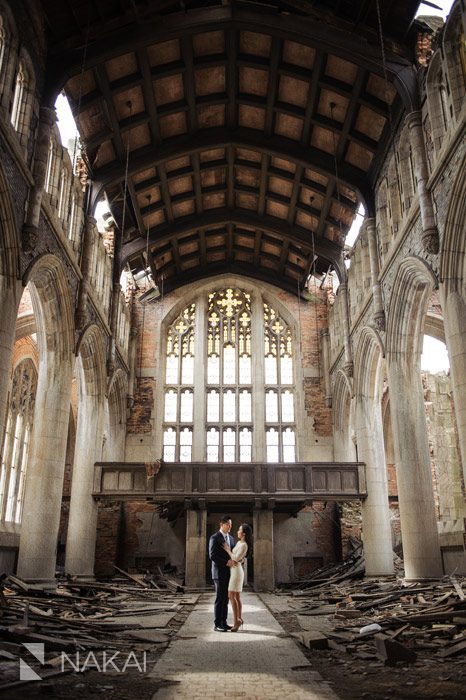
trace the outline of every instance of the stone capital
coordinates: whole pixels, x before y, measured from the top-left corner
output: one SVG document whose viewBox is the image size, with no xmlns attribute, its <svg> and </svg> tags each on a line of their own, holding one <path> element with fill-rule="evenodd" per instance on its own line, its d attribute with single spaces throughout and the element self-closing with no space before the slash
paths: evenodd
<svg viewBox="0 0 466 700">
<path fill-rule="evenodd" d="M 353 377 L 353 370 L 354 368 L 353 361 L 349 361 L 344 364 L 343 369 L 346 375 L 351 378 Z"/>
<path fill-rule="evenodd" d="M 378 331 L 385 331 L 386 329 L 386 322 L 385 313 L 383 309 L 379 310 L 374 313 L 374 322 L 375 326 Z"/>
<path fill-rule="evenodd" d="M 57 115 L 55 107 L 47 106 L 41 106 L 39 112 L 39 119 L 40 123 L 45 125 L 51 128 L 57 121 Z"/>
<path fill-rule="evenodd" d="M 438 232 L 437 227 L 433 226 L 423 232 L 422 237 L 422 243 L 425 251 L 429 254 L 437 255 L 439 251 L 440 244 L 439 243 L 439 236 Z"/>
<path fill-rule="evenodd" d="M 405 118 L 405 123 L 408 127 L 410 129 L 422 126 L 422 116 L 421 111 L 417 110 L 407 114 Z"/>
<path fill-rule="evenodd" d="M 22 231 L 22 247 L 24 252 L 33 252 L 37 244 L 38 236 L 38 229 L 35 225 L 29 224 L 24 224 Z"/>
</svg>

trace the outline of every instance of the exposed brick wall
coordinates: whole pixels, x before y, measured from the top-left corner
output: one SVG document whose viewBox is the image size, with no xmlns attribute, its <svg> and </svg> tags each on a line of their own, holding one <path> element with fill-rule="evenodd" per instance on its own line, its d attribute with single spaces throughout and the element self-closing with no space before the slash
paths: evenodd
<svg viewBox="0 0 466 700">
<path fill-rule="evenodd" d="M 390 497 L 398 498 L 397 477 L 395 464 L 390 464 L 390 462 L 387 466 L 388 491 L 389 498 Z"/>
<path fill-rule="evenodd" d="M 308 416 L 312 417 L 314 421 L 314 428 L 317 434 L 321 436 L 332 436 L 332 410 L 325 405 L 325 391 L 324 380 L 317 378 L 306 378 L 304 381 L 304 390 L 305 410 Z"/>
<path fill-rule="evenodd" d="M 16 341 L 13 349 L 12 362 L 12 368 L 14 367 L 25 358 L 31 358 L 37 370 L 39 363 L 39 357 L 37 343 L 29 335 Z"/>
<path fill-rule="evenodd" d="M 111 576 L 115 573 L 114 565 L 120 564 L 120 553 L 122 529 L 123 507 L 119 501 L 115 503 L 100 503 L 98 509 L 96 546 L 95 561 L 95 575 L 100 577 Z"/>
<path fill-rule="evenodd" d="M 155 381 L 152 377 L 146 378 L 139 377 L 136 381 L 136 385 L 134 395 L 134 404 L 131 410 L 130 416 L 127 423 L 127 432 L 135 434 L 151 433 L 152 429 L 152 412 L 154 407 Z"/>
<path fill-rule="evenodd" d="M 338 515 L 336 503 L 327 501 L 328 502 L 314 502 L 312 509 L 313 515 L 312 524 L 312 528 L 319 553 L 321 553 L 325 564 L 331 563 L 337 561 L 340 556 L 340 538 L 338 524 Z"/>
<path fill-rule="evenodd" d="M 124 567 L 130 569 L 135 566 L 135 554 L 139 547 L 138 530 L 142 527 L 142 522 L 138 517 L 138 513 L 143 512 L 154 512 L 154 505 L 146 502 L 125 502 L 123 505 L 123 518 L 122 541 L 122 560 Z"/>
<path fill-rule="evenodd" d="M 351 539 L 361 540 L 362 534 L 361 503 L 356 502 L 343 502 L 339 504 L 339 508 L 341 535 L 341 542 L 342 558 L 346 558 L 352 552 L 354 548 L 351 543 Z"/>
</svg>

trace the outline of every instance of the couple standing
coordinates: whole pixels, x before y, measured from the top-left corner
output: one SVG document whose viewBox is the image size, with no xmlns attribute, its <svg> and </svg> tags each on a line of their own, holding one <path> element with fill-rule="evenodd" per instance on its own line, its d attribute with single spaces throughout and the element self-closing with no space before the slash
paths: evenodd
<svg viewBox="0 0 466 700">
<path fill-rule="evenodd" d="M 244 575 L 242 563 L 251 552 L 252 538 L 252 532 L 250 526 L 245 523 L 239 526 L 237 535 L 238 539 L 237 543 L 230 534 L 232 524 L 230 516 L 224 516 L 220 519 L 219 530 L 210 537 L 209 544 L 209 556 L 212 563 L 212 578 L 214 582 L 216 593 L 214 608 L 214 630 L 224 632 L 236 632 L 243 623 L 242 616 L 242 605 L 240 596 L 243 587 Z M 227 625 L 228 605 L 230 599 L 234 617 L 234 626 Z"/>
</svg>

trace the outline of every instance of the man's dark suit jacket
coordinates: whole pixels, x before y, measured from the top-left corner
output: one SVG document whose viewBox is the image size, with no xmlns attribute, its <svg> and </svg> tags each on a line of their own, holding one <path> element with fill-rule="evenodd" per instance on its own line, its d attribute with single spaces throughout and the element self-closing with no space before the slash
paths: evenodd
<svg viewBox="0 0 466 700">
<path fill-rule="evenodd" d="M 223 535 L 219 530 L 210 537 L 209 544 L 209 557 L 212 563 L 212 579 L 224 580 L 228 580 L 230 576 L 230 569 L 226 564 L 230 558 L 227 552 L 223 548 L 225 540 Z M 233 549 L 235 542 L 234 538 L 230 535 L 228 535 L 230 549 Z"/>
</svg>

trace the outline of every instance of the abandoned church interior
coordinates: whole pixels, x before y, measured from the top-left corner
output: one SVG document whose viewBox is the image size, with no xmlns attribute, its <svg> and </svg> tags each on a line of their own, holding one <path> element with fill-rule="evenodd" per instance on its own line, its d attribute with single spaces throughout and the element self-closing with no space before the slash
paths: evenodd
<svg viewBox="0 0 466 700">
<path fill-rule="evenodd" d="M 401 570 L 405 582 L 466 576 L 466 3 L 455 0 L 443 20 L 417 0 L 275 0 L 256 2 L 245 0 L 0 0 L 0 571 L 24 581 L 51 585 L 58 575 L 84 581 L 109 580 L 118 572 L 175 571 L 186 591 L 211 587 L 208 541 L 223 514 L 252 526 L 254 546 L 247 568 L 248 590 L 260 593 L 293 584 L 342 561 L 361 544 L 366 577 L 391 579 Z M 68 110 L 72 134 L 64 138 L 59 104 Z M 428 347 L 443 369 L 427 365 Z"/>
</svg>

